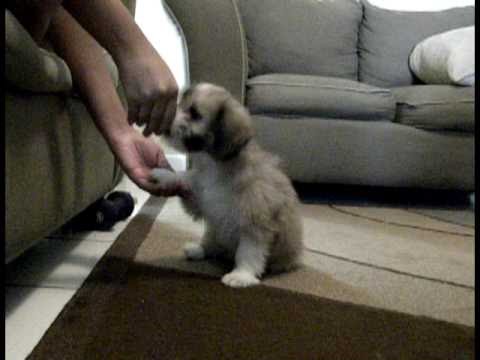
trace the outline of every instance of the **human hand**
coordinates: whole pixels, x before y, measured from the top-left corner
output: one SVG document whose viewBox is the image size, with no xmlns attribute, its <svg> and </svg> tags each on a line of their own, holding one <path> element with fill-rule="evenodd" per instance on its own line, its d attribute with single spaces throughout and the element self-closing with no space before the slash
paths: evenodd
<svg viewBox="0 0 480 360">
<path fill-rule="evenodd" d="M 159 183 L 152 174 L 153 169 L 162 168 L 172 170 L 171 166 L 168 163 L 160 146 L 151 139 L 144 137 L 134 129 L 130 128 L 132 130 L 118 138 L 112 145 L 112 149 L 125 172 L 133 182 L 142 189 L 156 196 L 171 196 L 188 194 L 190 192 L 187 185 L 179 179 L 166 183 Z"/>
<path fill-rule="evenodd" d="M 119 62 L 119 67 L 120 77 L 124 86 L 128 104 L 128 120 L 130 124 L 134 123 L 140 126 L 145 125 L 144 131 L 144 135 L 148 136 L 152 133 L 159 135 L 169 127 L 175 116 L 177 103 L 178 86 L 168 66 L 156 52 L 151 51 L 141 56 L 132 56 L 123 61 Z"/>
<path fill-rule="evenodd" d="M 153 170 L 151 174 L 153 178 L 160 187 L 166 188 L 170 187 L 172 183 L 180 182 L 184 185 L 178 195 L 182 197 L 187 198 L 193 196 L 193 194 L 186 175 L 186 172 L 184 171 L 175 172 L 170 169 L 166 168 L 158 168 Z"/>
</svg>

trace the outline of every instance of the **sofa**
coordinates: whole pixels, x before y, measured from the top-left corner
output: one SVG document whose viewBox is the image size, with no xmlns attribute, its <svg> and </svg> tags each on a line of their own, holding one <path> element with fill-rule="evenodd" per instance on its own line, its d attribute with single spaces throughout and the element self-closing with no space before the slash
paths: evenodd
<svg viewBox="0 0 480 360">
<path fill-rule="evenodd" d="M 456 8 L 435 12 L 412 12 L 388 10 L 374 6 L 367 1 L 343 0 L 203 0 L 165 0 L 164 4 L 183 37 L 187 54 L 188 74 L 192 83 L 211 82 L 225 87 L 248 108 L 252 115 L 258 139 L 264 148 L 280 156 L 288 174 L 294 181 L 306 183 L 340 184 L 398 188 L 440 189 L 474 191 L 474 87 L 423 84 L 409 69 L 409 55 L 417 43 L 431 35 L 475 24 L 474 6 Z"/>
<path fill-rule="evenodd" d="M 6 217 L 5 222 L 5 263 L 9 263 L 37 242 L 50 234 L 115 187 L 121 178 L 122 173 L 111 152 L 82 101 L 74 92 L 69 67 L 47 46 L 41 48 L 37 45 L 9 10 L 5 10 L 5 196 Z M 106 51 L 105 56 L 114 82 L 119 86 L 117 68 Z M 126 5 L 133 11 L 134 1 L 125 1 Z"/>
</svg>

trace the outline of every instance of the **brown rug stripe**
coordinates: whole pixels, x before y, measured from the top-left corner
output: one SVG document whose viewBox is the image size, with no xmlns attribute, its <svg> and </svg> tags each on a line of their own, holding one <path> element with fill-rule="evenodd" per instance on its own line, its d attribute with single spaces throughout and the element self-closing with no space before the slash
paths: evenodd
<svg viewBox="0 0 480 360">
<path fill-rule="evenodd" d="M 152 265 L 136 263 L 132 260 L 137 250 L 149 233 L 156 216 L 152 211 L 155 206 L 162 207 L 159 199 L 151 198 L 140 212 L 131 222 L 99 263 L 81 288 L 63 310 L 29 357 L 31 359 L 435 359 L 469 359 L 474 357 L 474 330 L 469 327 L 334 301 L 310 295 L 264 286 L 240 290 L 230 289 L 211 276 L 163 269 Z"/>
</svg>

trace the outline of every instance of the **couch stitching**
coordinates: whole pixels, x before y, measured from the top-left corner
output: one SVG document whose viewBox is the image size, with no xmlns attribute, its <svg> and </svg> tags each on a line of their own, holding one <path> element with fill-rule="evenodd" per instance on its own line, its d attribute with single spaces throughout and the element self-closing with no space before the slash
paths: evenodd
<svg viewBox="0 0 480 360">
<path fill-rule="evenodd" d="M 475 102 L 474 100 L 468 99 L 459 99 L 461 100 L 449 101 L 439 101 L 421 102 L 413 103 L 397 101 L 397 104 L 401 106 L 413 106 L 434 105 L 440 105 L 461 104 L 474 104 Z"/>
<path fill-rule="evenodd" d="M 353 117 L 352 118 L 343 116 L 342 117 L 326 116 L 326 118 L 324 114 L 315 114 L 301 113 L 295 114 L 276 111 L 269 111 L 261 109 L 262 110 L 251 110 L 251 115 L 258 116 L 273 116 L 279 119 L 312 119 L 329 120 L 352 121 L 380 122 L 393 122 L 393 119 L 388 118 L 383 116 L 383 113 L 381 117 L 375 118 L 371 118 L 367 119 L 363 118 Z"/>
<path fill-rule="evenodd" d="M 318 85 L 296 84 L 290 84 L 271 82 L 251 82 L 247 85 L 251 86 L 254 85 L 270 85 L 274 86 L 293 87 L 298 87 L 324 89 L 329 89 L 343 91 L 347 91 L 368 94 L 378 94 L 393 95 L 389 90 L 375 89 L 369 90 L 365 90 L 347 87 L 338 87 L 326 85 Z"/>
</svg>

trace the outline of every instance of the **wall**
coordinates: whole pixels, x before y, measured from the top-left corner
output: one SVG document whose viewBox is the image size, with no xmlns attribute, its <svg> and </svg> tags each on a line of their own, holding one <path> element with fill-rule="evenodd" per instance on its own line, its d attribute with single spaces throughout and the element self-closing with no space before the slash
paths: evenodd
<svg viewBox="0 0 480 360">
<path fill-rule="evenodd" d="M 170 68 L 180 88 L 184 87 L 186 83 L 186 72 L 183 45 L 181 37 L 176 27 L 168 15 L 164 8 L 161 0 L 137 0 L 135 20 L 143 31 L 149 40 L 159 53 Z"/>
</svg>

